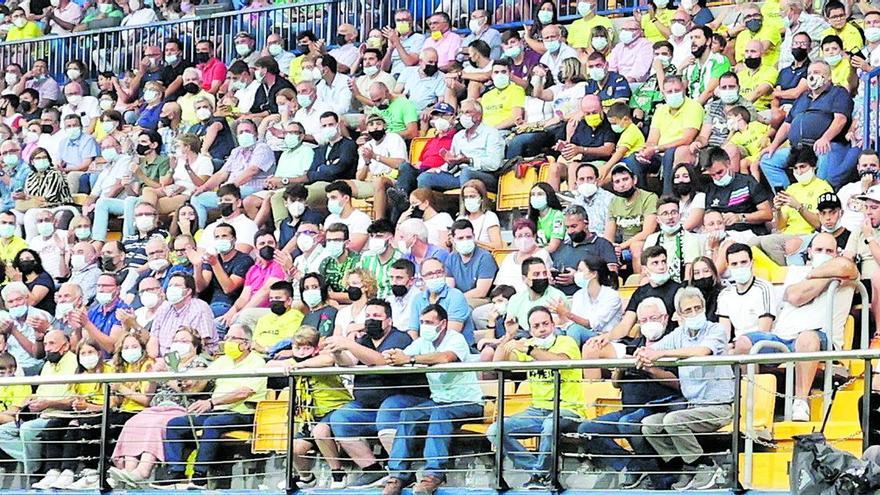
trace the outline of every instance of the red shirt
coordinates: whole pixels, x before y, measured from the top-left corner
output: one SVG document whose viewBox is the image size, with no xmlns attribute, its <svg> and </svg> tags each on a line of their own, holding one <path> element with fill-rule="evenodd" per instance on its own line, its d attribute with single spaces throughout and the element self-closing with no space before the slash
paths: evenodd
<svg viewBox="0 0 880 495">
<path fill-rule="evenodd" d="M 425 170 L 440 167 L 446 163 L 440 154 L 444 150 L 451 150 L 452 144 L 452 140 L 455 134 L 455 130 L 453 127 L 444 135 L 434 137 L 426 143 L 419 159 L 419 170 Z"/>
<path fill-rule="evenodd" d="M 227 69 L 223 62 L 217 58 L 213 58 L 198 68 L 201 72 L 201 85 L 204 90 L 210 90 L 213 82 L 216 81 L 224 82 L 226 79 L 226 73 Z"/>
</svg>

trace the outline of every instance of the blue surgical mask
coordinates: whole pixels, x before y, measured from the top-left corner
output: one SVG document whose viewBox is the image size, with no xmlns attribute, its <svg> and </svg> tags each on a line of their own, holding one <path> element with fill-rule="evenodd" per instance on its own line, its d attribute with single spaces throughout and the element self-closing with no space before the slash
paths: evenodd
<svg viewBox="0 0 880 495">
<path fill-rule="evenodd" d="M 425 284 L 429 292 L 436 294 L 442 291 L 447 285 L 446 281 L 444 277 L 438 277 L 440 278 L 429 279 L 425 280 Z"/>
<path fill-rule="evenodd" d="M 421 324 L 419 330 L 419 336 L 424 339 L 430 342 L 434 342 L 439 335 L 439 328 L 435 325 Z"/>
<path fill-rule="evenodd" d="M 684 325 L 687 329 L 692 330 L 697 330 L 701 329 L 705 326 L 707 322 L 707 318 L 705 312 L 704 312 L 694 316 L 684 319 Z"/>
</svg>

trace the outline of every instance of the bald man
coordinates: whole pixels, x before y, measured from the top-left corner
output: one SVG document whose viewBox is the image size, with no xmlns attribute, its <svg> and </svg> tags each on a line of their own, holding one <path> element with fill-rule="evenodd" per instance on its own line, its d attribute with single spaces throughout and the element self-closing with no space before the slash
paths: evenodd
<svg viewBox="0 0 880 495">
<path fill-rule="evenodd" d="M 357 29 L 351 24 L 344 23 L 338 26 L 335 42 L 337 47 L 329 51 L 329 55 L 334 57 L 338 63 L 338 71 L 348 75 L 351 71 L 351 67 L 355 65 L 361 55 L 355 43 L 358 37 Z"/>
<path fill-rule="evenodd" d="M 767 64 L 764 55 L 764 47 L 761 41 L 755 39 L 747 42 L 744 53 L 744 60 L 735 68 L 739 79 L 740 91 L 743 97 L 754 105 L 757 112 L 769 109 L 772 98 L 772 92 L 777 80 L 778 72 L 774 66 Z"/>
<path fill-rule="evenodd" d="M 554 148 L 560 153 L 560 159 L 553 165 L 553 171 L 547 180 L 557 191 L 563 178 L 569 178 L 572 189 L 576 188 L 574 181 L 576 170 L 581 162 L 602 161 L 608 160 L 614 152 L 617 138 L 603 112 L 601 101 L 597 95 L 585 95 L 578 104 L 584 118 L 569 121 L 563 136 L 559 136 Z"/>
</svg>

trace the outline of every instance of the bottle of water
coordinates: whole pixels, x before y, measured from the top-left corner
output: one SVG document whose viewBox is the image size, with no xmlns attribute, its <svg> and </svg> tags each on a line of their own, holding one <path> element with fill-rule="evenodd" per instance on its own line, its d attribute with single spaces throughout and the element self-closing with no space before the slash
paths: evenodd
<svg viewBox="0 0 880 495">
<path fill-rule="evenodd" d="M 470 461 L 465 465 L 464 482 L 464 486 L 470 488 L 476 487 L 476 481 L 477 483 L 476 474 L 476 462 Z"/>
<path fill-rule="evenodd" d="M 473 463 L 473 483 L 467 486 L 471 486 L 481 488 L 488 488 L 490 485 L 490 472 L 486 465 L 478 459 Z"/>
<path fill-rule="evenodd" d="M 331 471 L 328 465 L 324 461 L 319 461 L 319 464 L 317 468 L 316 479 L 317 477 L 317 486 L 321 488 L 329 488 L 331 483 L 332 476 Z"/>
</svg>

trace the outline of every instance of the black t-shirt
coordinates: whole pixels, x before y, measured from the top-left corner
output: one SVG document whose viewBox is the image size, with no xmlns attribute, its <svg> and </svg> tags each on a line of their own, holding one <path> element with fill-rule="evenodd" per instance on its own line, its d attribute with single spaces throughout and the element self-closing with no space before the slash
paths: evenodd
<svg viewBox="0 0 880 495">
<path fill-rule="evenodd" d="M 706 194 L 705 205 L 706 209 L 713 209 L 725 213 L 732 213 L 739 214 L 757 212 L 757 205 L 771 199 L 771 193 L 764 187 L 751 175 L 736 173 L 728 186 L 720 187 L 710 181 Z M 732 230 L 741 231 L 751 230 L 757 235 L 765 235 L 770 233 L 764 223 L 757 224 L 737 222 L 728 227 Z"/>
<path fill-rule="evenodd" d="M 372 408 L 378 408 L 384 400 L 393 395 L 405 394 L 426 397 L 430 396 L 425 374 L 407 374 L 355 375 L 353 385 L 354 397 L 360 404 Z M 373 340 L 365 335 L 356 342 L 365 347 L 381 352 L 393 349 L 404 349 L 412 343 L 412 338 L 405 332 L 393 328 L 388 336 L 379 344 L 378 348 L 374 346 Z"/>
<path fill-rule="evenodd" d="M 332 306 L 326 306 L 317 310 L 310 310 L 308 314 L 306 314 L 301 324 L 305 326 L 310 326 L 318 330 L 319 335 L 323 338 L 333 335 L 334 323 L 338 310 Z"/>
<path fill-rule="evenodd" d="M 203 138 L 206 135 L 208 127 L 215 123 L 221 124 L 222 129 L 220 130 L 208 151 L 212 158 L 216 160 L 226 160 L 232 151 L 236 146 L 236 142 L 232 132 L 226 119 L 221 117 L 212 117 L 204 123 L 200 122 L 191 127 L 189 132 Z M 214 172 L 220 170 L 216 165 Z"/>
<path fill-rule="evenodd" d="M 178 77 L 182 77 L 184 70 L 193 66 L 192 63 L 186 60 L 182 60 L 177 66 L 165 65 L 162 69 L 159 79 L 167 89 Z M 183 85 L 166 99 L 166 101 L 171 101 L 175 100 L 184 94 Z"/>
<path fill-rule="evenodd" d="M 246 276 L 247 272 L 254 263 L 253 258 L 249 255 L 236 250 L 234 255 L 229 261 L 225 261 L 218 255 L 222 268 L 229 277 L 236 276 L 243 278 Z M 241 289 L 228 293 L 223 290 L 219 283 L 216 275 L 213 275 L 209 287 L 202 293 L 203 299 L 211 303 L 218 302 L 225 302 L 231 305 L 235 302 L 241 293 Z M 208 264 L 204 264 L 203 269 L 213 272 L 212 267 Z"/>
<path fill-rule="evenodd" d="M 671 331 L 676 325 L 672 320 L 672 316 L 675 312 L 674 301 L 675 293 L 683 286 L 671 279 L 664 284 L 656 288 L 650 284 L 643 285 L 636 289 L 630 299 L 626 308 L 627 312 L 631 311 L 635 313 L 638 306 L 642 301 L 650 297 L 657 297 L 663 300 L 669 316 L 667 326 L 667 332 Z"/>
<path fill-rule="evenodd" d="M 578 263 L 588 256 L 596 257 L 607 263 L 612 264 L 617 262 L 617 258 L 612 244 L 605 239 L 597 235 L 593 234 L 591 239 L 575 246 L 570 240 L 563 242 L 561 246 L 551 256 L 553 263 L 553 268 L 560 271 L 564 271 L 570 268 L 577 270 Z M 579 288 L 573 283 L 568 285 L 554 285 L 560 290 L 568 296 L 573 295 Z"/>
<path fill-rule="evenodd" d="M 250 110 L 251 113 L 258 113 L 266 111 L 274 114 L 279 112 L 276 100 L 276 96 L 279 91 L 286 88 L 295 89 L 292 83 L 279 74 L 271 88 L 267 88 L 266 84 L 261 84 L 255 95 L 254 101 Z"/>
<path fill-rule="evenodd" d="M 47 288 L 48 292 L 46 295 L 35 307 L 54 315 L 56 303 L 54 299 L 55 289 L 54 279 L 45 271 L 37 275 L 37 278 L 30 282 L 25 282 L 25 284 L 31 292 L 35 286 L 42 286 Z"/>
</svg>

